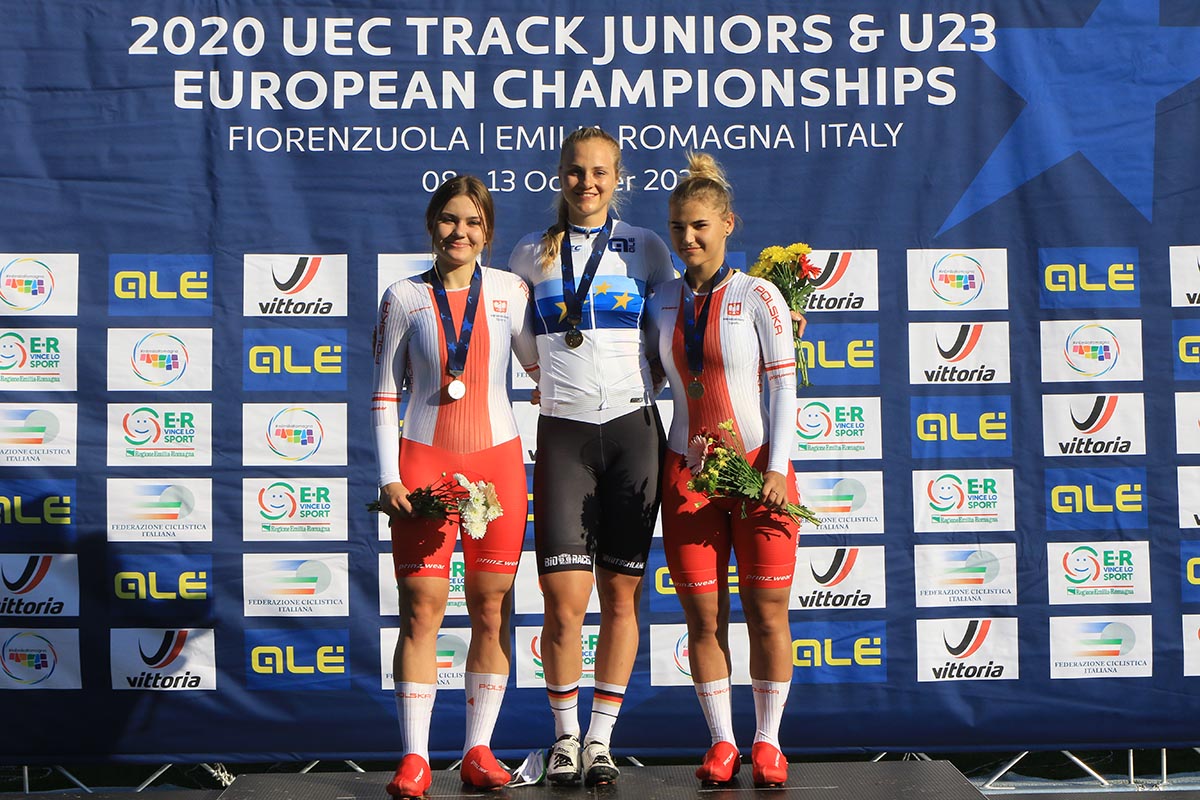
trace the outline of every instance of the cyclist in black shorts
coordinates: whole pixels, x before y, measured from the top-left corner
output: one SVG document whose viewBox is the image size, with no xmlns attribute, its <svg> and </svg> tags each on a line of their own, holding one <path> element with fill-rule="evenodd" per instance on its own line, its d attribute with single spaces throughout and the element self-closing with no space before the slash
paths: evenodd
<svg viewBox="0 0 1200 800">
<path fill-rule="evenodd" d="M 538 565 L 545 603 L 541 653 L 557 733 L 546 776 L 553 783 L 610 783 L 620 774 L 609 752 L 610 738 L 639 648 L 638 599 L 659 504 L 659 473 L 665 437 L 651 395 L 651 376 L 643 353 L 641 321 L 644 303 L 654 287 L 675 277 L 668 248 L 654 233 L 613 219 L 610 208 L 620 175 L 619 143 L 599 128 L 580 128 L 563 140 L 558 173 L 562 185 L 558 218 L 548 230 L 526 236 L 514 249 L 509 268 L 532 286 L 535 303 L 534 325 L 541 367 L 538 449 L 534 475 L 534 524 Z M 593 571 L 602 609 L 595 671 L 596 685 L 588 731 L 581 741 L 576 699 L 582 671 L 581 630 L 593 584 Z"/>
</svg>

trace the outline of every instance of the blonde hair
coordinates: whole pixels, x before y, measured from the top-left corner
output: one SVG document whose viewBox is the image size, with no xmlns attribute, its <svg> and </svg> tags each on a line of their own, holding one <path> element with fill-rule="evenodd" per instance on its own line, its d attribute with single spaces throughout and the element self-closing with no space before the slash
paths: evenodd
<svg viewBox="0 0 1200 800">
<path fill-rule="evenodd" d="M 544 273 L 552 270 L 560 255 L 563 239 L 569 225 L 567 204 L 560 191 L 555 200 L 556 222 L 545 231 L 542 237 L 539 258 L 539 263 Z M 621 156 L 620 145 L 614 137 L 599 127 L 580 127 L 564 138 L 560 150 L 559 166 L 562 167 L 578 143 L 591 140 L 600 140 L 608 143 L 612 148 L 614 156 L 614 165 L 617 179 L 621 177 Z M 614 208 L 619 206 L 619 196 L 614 193 L 609 205 Z"/>
<path fill-rule="evenodd" d="M 693 200 L 702 200 L 719 212 L 721 216 L 734 215 L 732 203 L 732 191 L 723 169 L 717 161 L 709 154 L 688 152 L 687 156 L 689 176 L 680 182 L 670 195 L 669 202 L 673 204 L 680 204 Z"/>
</svg>

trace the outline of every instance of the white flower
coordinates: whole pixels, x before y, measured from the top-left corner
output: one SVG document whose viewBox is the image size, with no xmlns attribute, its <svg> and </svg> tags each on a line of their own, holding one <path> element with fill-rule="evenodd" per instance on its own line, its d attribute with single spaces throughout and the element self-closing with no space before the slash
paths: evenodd
<svg viewBox="0 0 1200 800">
<path fill-rule="evenodd" d="M 456 473 L 454 477 L 461 487 L 467 490 L 468 496 L 459 500 L 460 525 L 473 539 L 481 539 L 485 535 L 487 524 L 501 516 L 503 511 L 499 503 L 494 485 L 490 482 L 480 481 L 473 483 L 460 473 Z"/>
<path fill-rule="evenodd" d="M 686 456 L 686 464 L 693 475 L 697 475 L 703 470 L 706 460 L 709 441 L 705 436 L 697 435 L 690 440 Z"/>
</svg>

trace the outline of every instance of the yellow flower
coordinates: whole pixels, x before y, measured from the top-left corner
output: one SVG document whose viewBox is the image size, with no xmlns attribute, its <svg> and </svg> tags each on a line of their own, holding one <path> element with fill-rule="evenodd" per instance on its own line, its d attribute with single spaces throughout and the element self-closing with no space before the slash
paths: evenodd
<svg viewBox="0 0 1200 800">
<path fill-rule="evenodd" d="M 720 423 L 716 426 L 720 429 L 733 433 L 733 424 L 732 419 L 728 419 Z"/>
<path fill-rule="evenodd" d="M 801 242 L 797 242 L 787 247 L 786 252 L 794 259 L 798 259 L 803 255 L 807 255 L 811 253 L 812 249 L 808 244 Z"/>
<path fill-rule="evenodd" d="M 758 261 L 763 262 L 776 262 L 788 260 L 788 255 L 786 250 L 779 246 L 773 245 L 763 249 L 758 257 Z"/>
<path fill-rule="evenodd" d="M 768 274 L 774 265 L 773 263 L 765 261 L 757 261 L 750 269 L 748 274 L 754 277 L 764 278 Z"/>
</svg>

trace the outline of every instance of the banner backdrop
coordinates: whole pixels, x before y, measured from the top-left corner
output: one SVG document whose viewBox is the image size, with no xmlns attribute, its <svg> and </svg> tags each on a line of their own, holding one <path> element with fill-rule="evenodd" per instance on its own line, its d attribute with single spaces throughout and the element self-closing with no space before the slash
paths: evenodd
<svg viewBox="0 0 1200 800">
<path fill-rule="evenodd" d="M 665 234 L 666 201 L 693 149 L 713 153 L 729 171 L 741 220 L 730 261 L 742 269 L 767 244 L 812 243 L 821 272 L 805 347 L 814 386 L 801 390 L 793 452 L 802 496 L 825 520 L 801 535 L 791 613 L 795 675 L 782 741 L 792 751 L 1110 748 L 1194 745 L 1200 702 L 1200 260 L 1200 8 L 1191 0 L 885 0 L 713 3 L 560 2 L 549 13 L 515 2 L 104 0 L 4 0 L 0 40 L 0 647 L 3 757 L 10 761 L 391 758 L 398 748 L 390 660 L 398 617 L 386 534 L 364 505 L 376 495 L 368 409 L 372 324 L 381 288 L 429 263 L 423 206 L 445 175 L 473 172 L 495 192 L 499 231 L 491 262 L 502 266 L 519 236 L 550 224 L 559 141 L 577 125 L 601 124 L 622 142 L 624 217 Z M 685 627 L 659 547 L 646 580 L 641 651 L 614 740 L 619 754 L 698 754 L 708 743 L 687 670 Z M 549 744 L 553 734 L 538 661 L 541 601 L 529 552 L 516 581 L 512 676 L 495 743 L 508 756 Z M 436 755 L 456 756 L 463 733 L 462 669 L 469 637 L 458 561 L 439 653 L 440 685 L 432 737 Z M 748 743 L 754 730 L 744 631 L 735 594 L 733 642 L 737 734 Z M 528 377 L 513 373 L 512 394 L 532 464 L 536 421 Z M 599 616 L 590 615 L 582 646 L 590 670 Z"/>
</svg>

